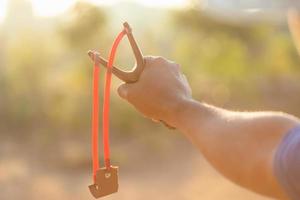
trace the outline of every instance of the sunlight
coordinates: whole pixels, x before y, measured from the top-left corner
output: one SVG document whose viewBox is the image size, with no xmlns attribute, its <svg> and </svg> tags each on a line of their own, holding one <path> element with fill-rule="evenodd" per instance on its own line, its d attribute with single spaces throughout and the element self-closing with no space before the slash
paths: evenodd
<svg viewBox="0 0 300 200">
<path fill-rule="evenodd" d="M 147 6 L 156 7 L 181 7 L 187 4 L 189 2 L 186 0 L 135 0 L 135 1 Z"/>
<path fill-rule="evenodd" d="M 61 0 L 57 1 L 49 0 L 31 0 L 32 2 L 34 11 L 36 15 L 41 16 L 54 16 L 62 13 L 76 2 L 77 1 L 71 0 Z"/>
<path fill-rule="evenodd" d="M 70 7 L 77 1 L 75 0 L 28 0 L 32 2 L 34 13 L 38 16 L 54 16 L 62 13 L 68 9 Z M 187 0 L 83 0 L 94 4 L 101 5 L 112 5 L 123 2 L 132 2 L 139 3 L 146 6 L 155 7 L 181 7 L 187 4 Z M 0 0 L 0 21 L 4 21 L 3 20 L 6 14 L 7 2 L 11 0 Z"/>
<path fill-rule="evenodd" d="M 2 22 L 4 18 L 6 13 L 7 1 L 8 0 L 0 0 L 0 22 Z"/>
</svg>

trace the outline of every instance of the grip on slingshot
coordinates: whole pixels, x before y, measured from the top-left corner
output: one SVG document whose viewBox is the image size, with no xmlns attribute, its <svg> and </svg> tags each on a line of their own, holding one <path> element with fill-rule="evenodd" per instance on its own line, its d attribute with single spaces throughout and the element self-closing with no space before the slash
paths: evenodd
<svg viewBox="0 0 300 200">
<path fill-rule="evenodd" d="M 115 66 L 112 66 L 111 69 L 112 74 L 113 74 L 123 81 L 127 83 L 133 83 L 138 81 L 141 74 L 144 69 L 146 63 L 142 53 L 132 33 L 132 30 L 130 26 L 126 21 L 123 25 L 124 29 L 123 30 L 126 34 L 134 54 L 136 62 L 136 64 L 132 69 L 131 71 L 124 71 L 119 68 Z M 91 50 L 87 52 L 89 56 L 96 64 L 100 64 L 99 63 L 106 68 L 108 68 L 108 61 L 101 57 L 99 53 Z M 164 122 L 164 121 L 160 120 L 160 122 L 170 129 L 175 129 L 175 127 L 173 127 Z"/>
</svg>

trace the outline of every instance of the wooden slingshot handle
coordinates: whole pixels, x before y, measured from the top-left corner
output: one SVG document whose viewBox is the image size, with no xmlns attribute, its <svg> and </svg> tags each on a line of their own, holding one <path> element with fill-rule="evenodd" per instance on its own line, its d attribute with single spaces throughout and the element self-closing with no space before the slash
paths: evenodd
<svg viewBox="0 0 300 200">
<path fill-rule="evenodd" d="M 137 82 L 143 70 L 145 65 L 145 61 L 141 51 L 136 42 L 133 36 L 131 28 L 127 22 L 123 23 L 124 28 L 124 32 L 125 31 L 132 49 L 136 60 L 136 64 L 132 69 L 131 71 L 124 71 L 117 67 L 113 66 L 111 70 L 113 74 L 119 78 L 120 79 L 127 83 L 130 83 Z M 97 62 L 101 64 L 103 66 L 107 68 L 108 61 L 103 58 L 102 58 L 98 52 L 89 50 L 91 51 L 88 51 L 88 54 L 93 61 L 93 62 Z"/>
</svg>

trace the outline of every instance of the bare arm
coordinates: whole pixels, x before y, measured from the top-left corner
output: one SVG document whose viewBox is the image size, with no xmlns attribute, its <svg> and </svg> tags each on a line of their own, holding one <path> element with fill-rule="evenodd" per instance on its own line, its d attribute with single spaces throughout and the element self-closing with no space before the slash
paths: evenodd
<svg viewBox="0 0 300 200">
<path fill-rule="evenodd" d="M 285 134 L 299 122 L 296 118 L 283 113 L 269 112 L 233 112 L 192 101 L 185 106 L 187 109 L 181 114 L 176 126 L 196 145 L 211 164 L 221 173 L 226 177 L 236 183 L 255 192 L 268 196 L 285 199 L 285 196 L 276 179 L 273 173 L 273 159 L 276 149 L 284 134 Z"/>
<path fill-rule="evenodd" d="M 287 114 L 272 112 L 233 112 L 195 101 L 191 96 L 191 91 L 187 81 L 184 76 L 180 73 L 179 65 L 159 57 L 148 57 L 146 60 L 146 66 L 138 83 L 130 84 L 124 84 L 120 86 L 119 91 L 120 96 L 124 98 L 134 105 L 141 112 L 148 117 L 157 120 L 162 120 L 179 129 L 203 154 L 210 163 L 221 173 L 226 177 L 236 183 L 251 190 L 261 194 L 282 199 L 286 198 L 284 193 L 273 174 L 273 161 L 274 153 L 282 137 L 293 127 L 300 121 L 296 118 Z"/>
</svg>

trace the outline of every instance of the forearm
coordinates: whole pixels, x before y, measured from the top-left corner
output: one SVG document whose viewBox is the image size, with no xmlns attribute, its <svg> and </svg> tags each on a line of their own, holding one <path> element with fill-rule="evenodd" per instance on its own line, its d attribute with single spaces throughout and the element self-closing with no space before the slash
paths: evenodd
<svg viewBox="0 0 300 200">
<path fill-rule="evenodd" d="M 234 112 L 215 107 L 197 102 L 193 101 L 187 101 L 181 106 L 182 108 L 174 121 L 175 126 L 180 130 L 196 145 L 211 164 L 220 172 L 225 176 L 238 184 L 265 195 L 278 197 L 282 197 L 283 195 L 273 174 L 272 166 L 274 152 L 284 134 L 299 122 L 296 118 L 286 114 L 270 112 L 256 112 L 252 113 L 244 112 Z"/>
<path fill-rule="evenodd" d="M 161 57 L 145 57 L 145 67 L 138 82 L 134 83 L 121 85 L 118 89 L 119 95 L 130 102 L 138 110 L 148 117 L 155 120 L 160 120 L 168 124 L 177 128 L 182 132 L 201 150 L 203 154 L 212 165 L 225 176 L 232 180 L 238 184 L 257 192 L 267 195 L 281 198 L 284 196 L 273 174 L 273 161 L 274 153 L 282 137 L 290 129 L 298 123 L 298 119 L 285 114 L 268 112 L 247 113 L 233 112 L 207 105 L 191 100 L 191 90 L 185 77 L 180 71 L 180 66 Z"/>
</svg>

